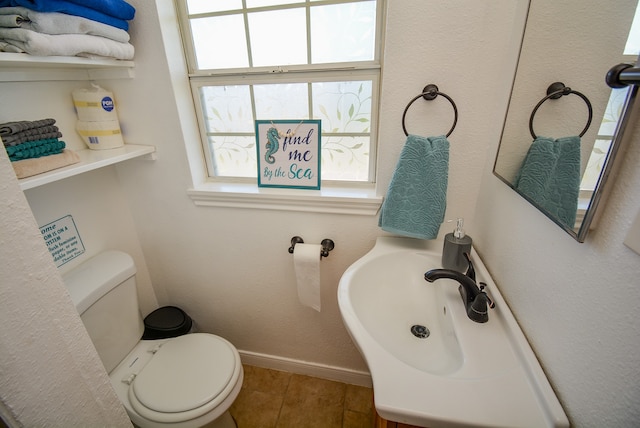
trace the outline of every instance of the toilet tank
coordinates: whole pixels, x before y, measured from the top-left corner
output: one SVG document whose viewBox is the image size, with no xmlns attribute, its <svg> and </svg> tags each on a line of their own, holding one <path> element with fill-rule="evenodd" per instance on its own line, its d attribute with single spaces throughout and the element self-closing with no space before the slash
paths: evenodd
<svg viewBox="0 0 640 428">
<path fill-rule="evenodd" d="M 67 288 L 94 345 L 107 371 L 111 372 L 141 339 L 144 329 L 142 318 L 139 311 L 135 278 L 136 269 L 133 260 L 128 254 L 118 251 L 109 251 L 96 255 L 63 276 Z"/>
</svg>

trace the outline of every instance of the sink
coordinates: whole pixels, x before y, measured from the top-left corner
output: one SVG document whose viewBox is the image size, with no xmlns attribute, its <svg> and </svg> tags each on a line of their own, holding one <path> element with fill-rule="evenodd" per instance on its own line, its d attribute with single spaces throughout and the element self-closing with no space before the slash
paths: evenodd
<svg viewBox="0 0 640 428">
<path fill-rule="evenodd" d="M 424 280 L 424 272 L 441 267 L 441 241 L 428 241 L 409 238 L 379 237 L 373 249 L 347 269 L 341 278 L 338 289 L 338 301 L 344 324 L 368 366 L 372 376 L 376 410 L 385 419 L 419 426 L 438 427 L 569 427 L 568 420 L 536 357 L 499 291 L 476 252 L 472 249 L 472 257 L 478 280 L 487 283 L 486 290 L 496 304 L 495 308 L 489 310 L 489 322 L 477 323 L 468 318 L 455 280 L 443 279 L 430 283 Z"/>
<path fill-rule="evenodd" d="M 429 253 L 407 252 L 376 254 L 367 260 L 365 268 L 353 269 L 348 297 L 356 317 L 368 334 L 380 346 L 399 360 L 421 371 L 436 374 L 453 374 L 461 368 L 463 361 L 463 355 L 453 327 L 452 318 L 448 312 L 445 296 L 447 290 L 440 284 L 428 284 L 423 277 L 425 271 L 436 267 L 437 255 Z M 428 329 L 428 337 L 424 332 L 423 328 Z"/>
</svg>

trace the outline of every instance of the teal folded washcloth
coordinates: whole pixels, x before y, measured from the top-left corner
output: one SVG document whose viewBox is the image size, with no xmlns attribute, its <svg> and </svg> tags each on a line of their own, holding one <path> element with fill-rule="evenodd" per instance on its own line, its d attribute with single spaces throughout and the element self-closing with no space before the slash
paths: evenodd
<svg viewBox="0 0 640 428">
<path fill-rule="evenodd" d="M 14 146 L 5 147 L 6 151 L 9 156 L 10 161 L 15 161 L 40 157 L 55 154 L 61 153 L 65 146 L 65 142 L 56 139 L 49 139 L 25 142 Z"/>
<path fill-rule="evenodd" d="M 580 164 L 581 142 L 578 136 L 553 139 L 539 136 L 534 140 L 516 177 L 515 188 L 552 216 L 568 227 L 573 229 L 576 218 L 580 185 Z"/>
<path fill-rule="evenodd" d="M 446 208 L 446 196 L 448 181 L 449 143 L 445 136 L 431 137 L 424 137 L 409 135 L 403 148 L 382 206 L 378 224 L 383 230 L 400 235 L 423 239 L 435 239 L 443 222 Z"/>
</svg>

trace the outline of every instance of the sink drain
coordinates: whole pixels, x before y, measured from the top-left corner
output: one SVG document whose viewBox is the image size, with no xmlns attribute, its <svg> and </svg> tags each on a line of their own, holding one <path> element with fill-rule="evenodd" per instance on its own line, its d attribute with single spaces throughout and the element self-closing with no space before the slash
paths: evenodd
<svg viewBox="0 0 640 428">
<path fill-rule="evenodd" d="M 413 335 L 419 338 L 425 338 L 429 337 L 430 333 L 429 329 L 425 326 L 416 324 L 412 326 L 410 330 Z"/>
</svg>

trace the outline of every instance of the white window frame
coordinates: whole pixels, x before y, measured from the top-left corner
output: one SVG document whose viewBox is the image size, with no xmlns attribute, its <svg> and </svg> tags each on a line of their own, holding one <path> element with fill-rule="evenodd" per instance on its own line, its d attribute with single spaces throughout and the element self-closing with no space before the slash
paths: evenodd
<svg viewBox="0 0 640 428">
<path fill-rule="evenodd" d="M 375 39 L 375 59 L 370 61 L 342 64 L 338 63 L 326 64 L 215 70 L 197 70 L 186 5 L 183 0 L 176 0 L 176 7 L 183 35 L 183 46 L 187 63 L 195 113 L 198 121 L 203 160 L 207 165 L 208 179 L 188 191 L 196 205 L 238 207 L 253 207 L 288 210 L 372 215 L 377 212 L 382 198 L 375 195 L 375 176 L 377 137 L 379 114 L 378 106 L 380 97 L 381 49 L 384 15 L 384 0 L 377 0 L 376 23 L 379 29 Z M 369 161 L 369 181 L 356 182 L 333 180 L 323 181 L 321 191 L 286 189 L 270 189 L 258 188 L 256 178 L 212 177 L 211 172 L 211 156 L 202 109 L 199 103 L 199 88 L 208 85 L 244 85 L 278 83 L 290 83 L 322 81 L 347 81 L 351 80 L 372 80 L 372 96 Z M 287 6 L 292 7 L 338 4 L 345 0 L 326 0 L 315 1 L 304 0 Z M 248 9 L 244 13 L 273 9 L 271 6 L 262 8 Z"/>
</svg>

